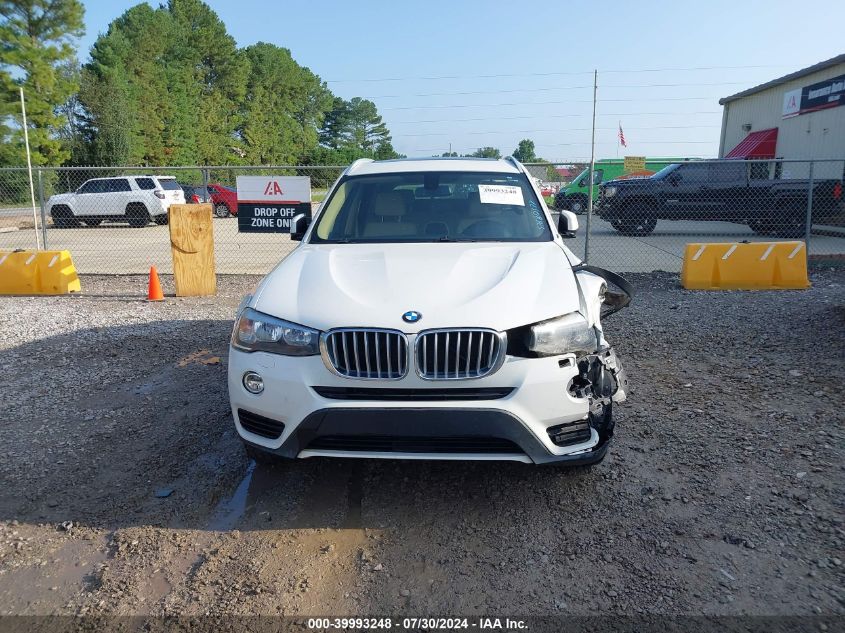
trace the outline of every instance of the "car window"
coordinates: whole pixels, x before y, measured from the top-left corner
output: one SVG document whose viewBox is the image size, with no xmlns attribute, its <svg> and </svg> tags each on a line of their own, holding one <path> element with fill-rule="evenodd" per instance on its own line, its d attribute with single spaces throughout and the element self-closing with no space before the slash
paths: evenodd
<svg viewBox="0 0 845 633">
<path fill-rule="evenodd" d="M 745 176 L 745 167 L 744 163 L 738 162 L 727 162 L 723 163 L 712 163 L 709 165 L 710 169 L 710 180 L 716 182 L 736 182 L 744 180 Z"/>
<path fill-rule="evenodd" d="M 82 185 L 78 190 L 77 193 L 86 194 L 99 193 L 103 192 L 103 183 L 106 181 L 100 180 L 90 180 Z"/>
<path fill-rule="evenodd" d="M 104 184 L 103 191 L 109 193 L 127 192 L 131 190 L 128 179 L 124 178 L 116 178 L 102 181 Z"/>
<path fill-rule="evenodd" d="M 167 190 L 180 190 L 181 188 L 175 179 L 171 178 L 158 178 L 159 182 L 162 189 Z"/>
<path fill-rule="evenodd" d="M 323 208 L 311 238 L 313 242 L 347 243 L 392 242 L 484 241 L 545 241 L 551 239 L 551 231 L 533 188 L 523 174 L 451 172 L 414 172 L 349 177 L 342 181 Z"/>
<path fill-rule="evenodd" d="M 676 170 L 675 174 L 681 177 L 682 182 L 686 184 L 701 183 L 706 183 L 709 179 L 709 170 L 707 164 L 687 164 L 681 166 Z"/>
<path fill-rule="evenodd" d="M 150 178 L 135 178 L 135 181 L 138 187 L 143 190 L 148 190 L 155 189 L 155 185 L 154 181 Z"/>
</svg>

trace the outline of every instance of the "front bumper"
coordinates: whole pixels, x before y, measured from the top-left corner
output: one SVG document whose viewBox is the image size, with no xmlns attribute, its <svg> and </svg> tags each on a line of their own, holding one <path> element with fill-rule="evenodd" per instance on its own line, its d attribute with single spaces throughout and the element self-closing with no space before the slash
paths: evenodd
<svg viewBox="0 0 845 633">
<path fill-rule="evenodd" d="M 589 439 L 567 446 L 557 446 L 548 435 L 547 428 L 588 419 L 589 399 L 572 396 L 567 387 L 578 374 L 574 355 L 529 359 L 509 356 L 498 372 L 480 379 L 461 381 L 424 381 L 413 372 L 399 381 L 362 381 L 336 376 L 327 369 L 319 356 L 294 358 L 258 352 L 250 353 L 229 349 L 229 394 L 237 431 L 245 442 L 266 451 L 288 458 L 320 456 L 423 459 L 509 460 L 537 464 L 555 462 L 586 464 L 602 460 L 610 440 L 600 438 L 598 431 L 591 427 Z M 341 399 L 320 396 L 313 387 L 377 387 L 417 390 L 413 400 Z M 486 400 L 426 400 L 419 396 L 420 391 L 468 388 L 512 388 L 507 395 Z M 258 435 L 243 426 L 237 410 L 243 410 L 283 424 L 283 432 L 274 438 Z M 243 373 L 252 370 L 264 377 L 264 392 L 254 396 L 242 384 Z M 354 451 L 339 438 L 373 439 Z M 482 442 L 493 437 L 489 450 L 479 449 L 474 439 Z M 462 452 L 454 442 L 467 442 L 474 450 Z M 451 444 L 450 450 L 439 450 L 437 443 Z"/>
</svg>

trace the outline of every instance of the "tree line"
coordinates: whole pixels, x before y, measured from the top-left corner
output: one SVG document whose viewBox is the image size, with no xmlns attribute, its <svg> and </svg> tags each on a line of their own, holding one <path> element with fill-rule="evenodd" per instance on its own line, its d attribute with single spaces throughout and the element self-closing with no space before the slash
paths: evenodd
<svg viewBox="0 0 845 633">
<path fill-rule="evenodd" d="M 262 42 L 240 49 L 214 11 L 200 0 L 170 0 L 156 8 L 139 3 L 114 20 L 93 45 L 88 63 L 78 64 L 74 43 L 84 32 L 84 10 L 79 0 L 0 0 L 0 166 L 17 166 L 25 163 L 18 88 L 23 87 L 27 103 L 29 141 L 34 165 L 131 165 L 346 164 L 359 157 L 397 158 L 389 131 L 373 102 L 359 97 L 348 100 L 335 96 L 318 76 L 295 61 L 288 49 Z"/>
</svg>

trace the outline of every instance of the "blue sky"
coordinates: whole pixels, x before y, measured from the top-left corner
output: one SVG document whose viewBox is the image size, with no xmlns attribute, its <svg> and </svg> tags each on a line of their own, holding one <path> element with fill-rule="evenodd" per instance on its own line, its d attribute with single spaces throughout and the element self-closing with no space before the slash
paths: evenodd
<svg viewBox="0 0 845 633">
<path fill-rule="evenodd" d="M 264 40 L 290 49 L 295 59 L 327 81 L 333 92 L 346 98 L 359 96 L 374 100 L 391 130 L 396 150 L 414 157 L 452 150 L 464 153 L 488 144 L 510 154 L 521 138 L 533 138 L 539 156 L 557 161 L 589 158 L 593 68 L 599 71 L 596 144 L 597 158 L 631 155 L 666 156 L 716 156 L 722 112 L 717 99 L 845 52 L 841 27 L 845 20 L 845 3 L 821 2 L 712 0 L 704 4 L 689 2 L 555 2 L 471 1 L 467 0 L 275 2 L 208 0 L 240 47 Z M 87 33 L 80 43 L 80 59 L 87 60 L 89 47 L 112 19 L 139 2 L 115 0 L 85 0 Z M 617 148 L 617 129 L 621 121 L 629 148 Z"/>
</svg>

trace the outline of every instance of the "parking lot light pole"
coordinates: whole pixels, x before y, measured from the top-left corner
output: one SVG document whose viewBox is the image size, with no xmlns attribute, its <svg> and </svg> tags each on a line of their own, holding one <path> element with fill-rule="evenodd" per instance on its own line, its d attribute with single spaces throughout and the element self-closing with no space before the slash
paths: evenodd
<svg viewBox="0 0 845 633">
<path fill-rule="evenodd" d="M 594 169 L 595 161 L 595 132 L 596 110 L 597 84 L 597 70 L 594 70 L 594 83 L 592 121 L 591 153 L 589 173 L 588 201 L 587 208 L 587 212 L 586 231 L 584 247 L 584 262 L 589 264 L 589 251 L 591 232 L 591 226 L 593 206 Z"/>
</svg>

